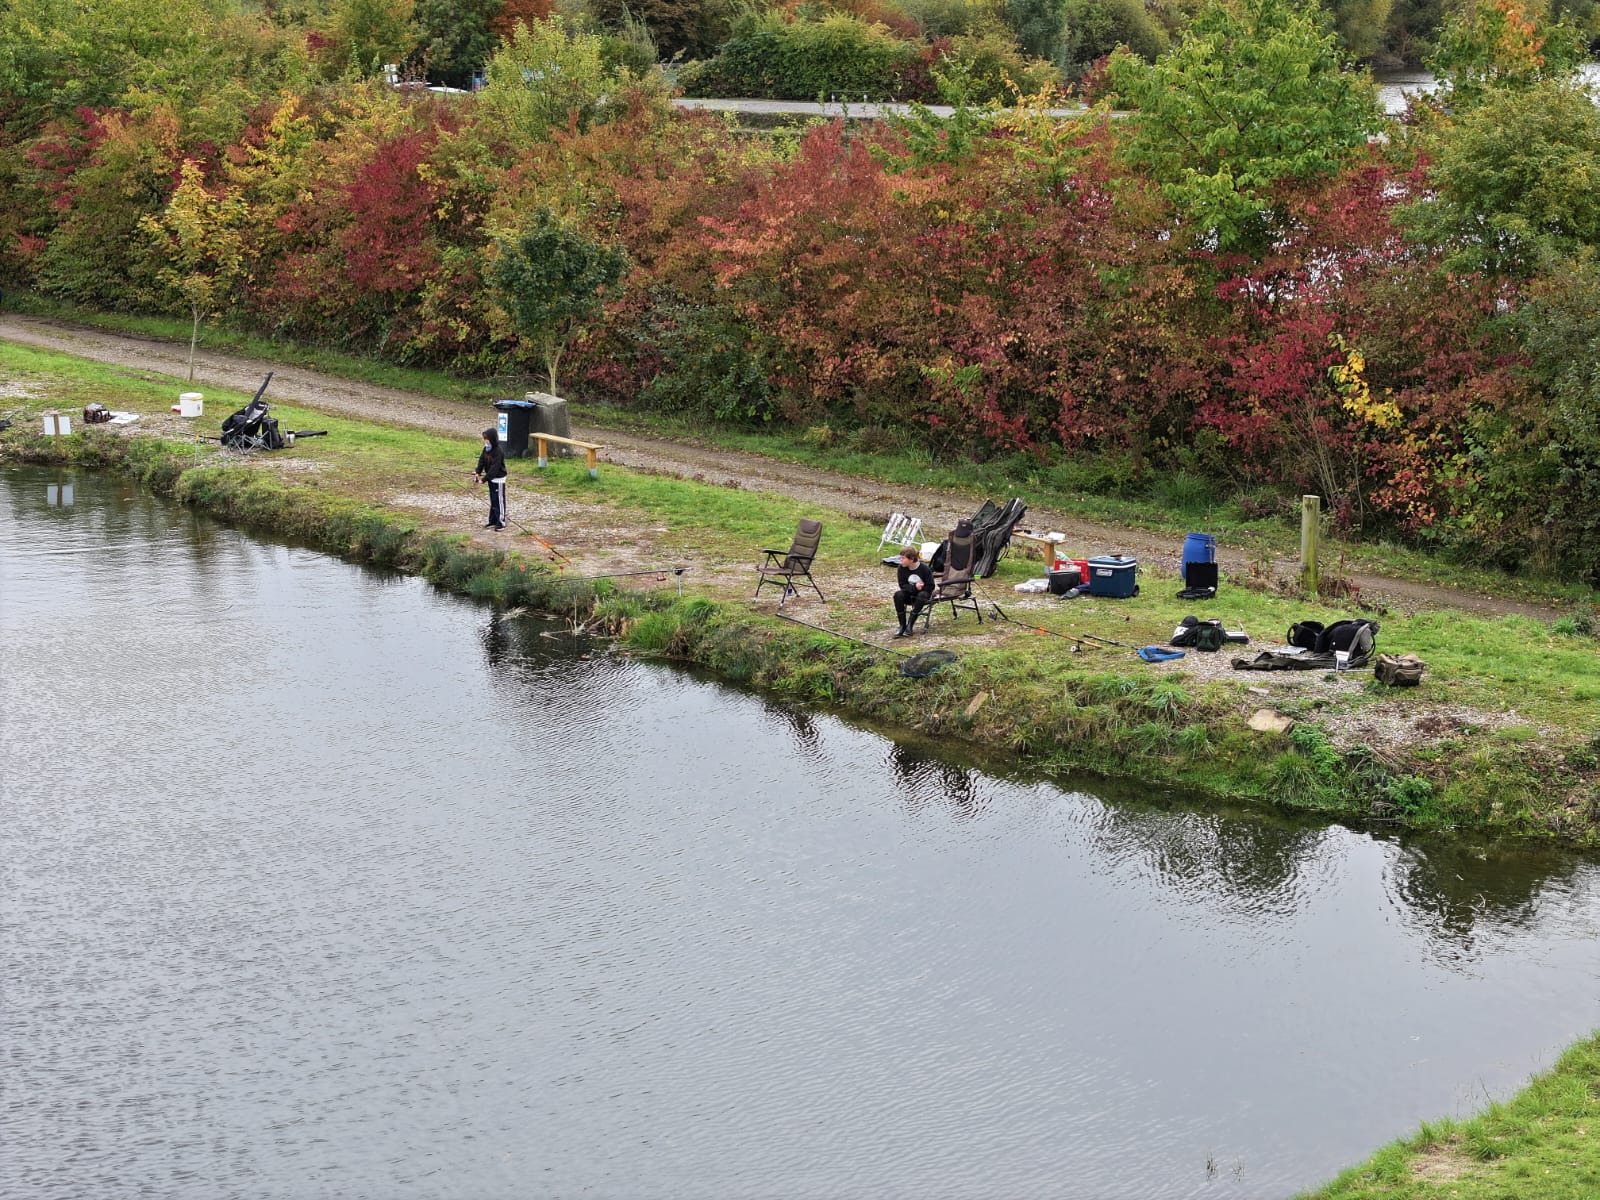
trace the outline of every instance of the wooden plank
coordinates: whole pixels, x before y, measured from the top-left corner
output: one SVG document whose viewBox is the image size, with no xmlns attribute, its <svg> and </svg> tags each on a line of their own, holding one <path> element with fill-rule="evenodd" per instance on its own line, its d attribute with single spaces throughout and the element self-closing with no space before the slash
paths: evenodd
<svg viewBox="0 0 1600 1200">
<path fill-rule="evenodd" d="M 550 443 L 567 445 L 583 449 L 586 453 L 588 471 L 591 478 L 598 478 L 598 451 L 604 448 L 602 444 L 592 443 L 551 434 L 534 432 L 530 436 L 535 445 L 538 468 L 543 469 L 548 465 Z"/>
</svg>

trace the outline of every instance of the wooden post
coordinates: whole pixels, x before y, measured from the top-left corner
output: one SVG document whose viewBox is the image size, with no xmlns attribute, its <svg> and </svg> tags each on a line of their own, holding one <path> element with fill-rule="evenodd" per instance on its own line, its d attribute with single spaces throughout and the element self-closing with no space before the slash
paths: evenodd
<svg viewBox="0 0 1600 1200">
<path fill-rule="evenodd" d="M 543 469 L 547 467 L 549 453 L 548 444 L 544 438 L 535 435 L 537 460 L 537 465 L 539 469 Z"/>
<path fill-rule="evenodd" d="M 587 461 L 589 476 L 594 479 L 598 479 L 597 460 L 597 451 L 590 447 L 587 451 Z"/>
<path fill-rule="evenodd" d="M 1320 497 L 1315 495 L 1303 495 L 1302 500 L 1301 550 L 1301 578 L 1304 589 L 1312 596 L 1318 595 L 1318 550 L 1321 506 Z"/>
</svg>

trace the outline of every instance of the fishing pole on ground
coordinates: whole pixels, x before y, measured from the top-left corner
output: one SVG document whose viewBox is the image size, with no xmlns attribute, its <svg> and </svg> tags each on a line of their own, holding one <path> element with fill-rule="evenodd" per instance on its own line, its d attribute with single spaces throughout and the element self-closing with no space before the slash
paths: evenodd
<svg viewBox="0 0 1600 1200">
<path fill-rule="evenodd" d="M 1127 649 L 1136 650 L 1140 648 L 1123 642 L 1089 633 L 1069 633 L 1061 636 L 1065 636 L 1105 645 L 1115 646 Z"/>
<path fill-rule="evenodd" d="M 658 582 L 665 582 L 669 573 L 677 577 L 678 593 L 682 596 L 683 576 L 691 568 L 685 564 L 681 566 L 661 567 L 622 572 L 570 577 L 576 580 L 597 580 L 651 575 L 656 576 Z"/>
<path fill-rule="evenodd" d="M 1077 635 L 1059 632 L 1039 626 L 1016 620 L 1008 614 L 996 603 L 991 600 L 991 607 L 998 619 L 1036 633 L 1055 637 L 1073 642 L 1072 653 L 1078 653 L 1086 648 L 1084 640 Z"/>
<path fill-rule="evenodd" d="M 1138 650 L 1138 648 L 1128 643 L 1100 637 L 1092 634 L 1085 633 L 1073 636 L 1081 637 L 1087 640 L 1128 649 Z"/>
<path fill-rule="evenodd" d="M 544 547 L 553 560 L 559 560 L 558 570 L 564 570 L 566 565 L 572 561 L 551 544 L 518 520 L 507 516 L 506 520 Z M 448 476 L 461 487 L 466 487 L 458 480 L 456 471 L 438 467 L 428 467 L 427 469 Z"/>
<path fill-rule="evenodd" d="M 884 653 L 898 656 L 906 660 L 900 666 L 900 674 L 914 678 L 924 678 L 940 667 L 956 661 L 958 656 L 946 649 L 937 649 L 916 653 L 883 646 L 798 619 L 780 611 L 776 616 L 786 621 Z"/>
</svg>

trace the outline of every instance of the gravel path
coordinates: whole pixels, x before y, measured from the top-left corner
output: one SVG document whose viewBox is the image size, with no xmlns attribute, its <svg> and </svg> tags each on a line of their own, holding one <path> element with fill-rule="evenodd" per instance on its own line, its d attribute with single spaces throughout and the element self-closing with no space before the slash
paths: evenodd
<svg viewBox="0 0 1600 1200">
<path fill-rule="evenodd" d="M 719 485 L 786 495 L 880 524 L 895 510 L 921 515 L 929 529 L 941 529 L 975 510 L 984 496 L 888 485 L 737 451 L 663 439 L 575 422 L 573 436 L 605 444 L 603 461 Z M 270 398 L 349 417 L 372 419 L 470 438 L 490 420 L 483 404 L 451 401 L 412 392 L 355 382 L 303 368 L 202 349 L 195 358 L 196 385 L 253 393 L 269 370 L 274 372 Z M 166 340 L 128 335 L 13 314 L 0 314 L 0 339 L 180 379 L 188 375 L 188 346 Z M 1133 553 L 1156 574 L 1176 571 L 1180 543 L 1171 536 L 1081 520 L 1065 513 L 1031 508 L 1025 524 L 1033 529 L 1063 532 L 1072 547 L 1091 547 L 1097 553 Z M 1353 575 L 1363 597 L 1406 611 L 1449 607 L 1487 615 L 1513 613 L 1549 620 L 1557 611 L 1552 606 L 1379 576 Z M 1226 575 L 1244 576 L 1250 565 L 1243 554 L 1219 546 L 1218 559 Z M 1279 562 L 1274 568 L 1287 575 L 1291 565 Z"/>
</svg>

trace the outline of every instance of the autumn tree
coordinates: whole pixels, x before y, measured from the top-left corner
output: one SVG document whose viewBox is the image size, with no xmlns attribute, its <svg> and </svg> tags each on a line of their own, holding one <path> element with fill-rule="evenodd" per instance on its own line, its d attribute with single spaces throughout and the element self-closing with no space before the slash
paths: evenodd
<svg viewBox="0 0 1600 1200">
<path fill-rule="evenodd" d="M 557 393 L 557 368 L 565 346 L 600 312 L 608 291 L 616 286 L 627 266 L 627 256 L 620 248 L 603 245 L 560 223 L 547 209 L 539 209 L 521 234 L 497 242 L 497 252 L 486 272 L 486 278 L 523 340 L 533 345 L 545 366 L 550 393 Z"/>
<path fill-rule="evenodd" d="M 188 380 L 193 383 L 195 354 L 201 320 L 216 308 L 243 272 L 244 256 L 240 233 L 245 204 L 238 198 L 208 190 L 200 164 L 187 158 L 180 167 L 180 182 L 160 216 L 146 216 L 141 224 L 146 234 L 157 242 L 167 263 L 157 273 L 163 284 L 186 304 L 192 317 Z"/>
<path fill-rule="evenodd" d="M 1466 6 L 1446 19 L 1428 66 L 1441 80 L 1440 102 L 1458 113 L 1479 104 L 1496 91 L 1525 90 L 1547 81 L 1568 82 L 1585 56 L 1584 38 L 1574 26 L 1565 22 L 1541 22 L 1524 0 L 1470 0 Z"/>
<path fill-rule="evenodd" d="M 1213 0 L 1197 17 L 1178 46 L 1151 66 L 1126 51 L 1114 55 L 1109 69 L 1115 90 L 1131 110 L 1120 148 L 1125 162 L 1154 179 L 1200 243 L 1255 255 L 1265 250 L 1282 223 L 1276 193 L 1282 184 L 1332 176 L 1382 123 L 1371 81 L 1347 69 L 1320 10 L 1288 0 Z"/>
</svg>

